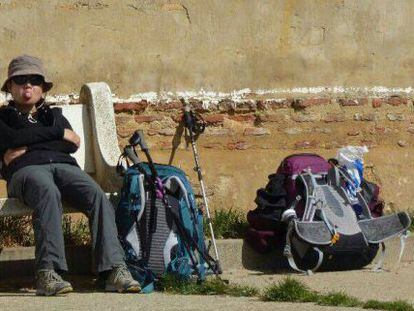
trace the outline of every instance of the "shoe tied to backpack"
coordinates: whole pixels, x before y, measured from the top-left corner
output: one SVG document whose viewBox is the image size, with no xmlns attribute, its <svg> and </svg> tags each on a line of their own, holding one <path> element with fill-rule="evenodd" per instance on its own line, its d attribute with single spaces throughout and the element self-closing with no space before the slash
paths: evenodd
<svg viewBox="0 0 414 311">
<path fill-rule="evenodd" d="M 73 291 L 72 285 L 68 282 L 63 280 L 61 276 L 53 270 L 49 269 L 45 269 L 43 270 L 38 270 L 37 273 L 36 291 L 36 295 L 43 296 L 48 296 L 65 294 Z"/>
<path fill-rule="evenodd" d="M 110 291 L 112 292 L 117 291 L 121 293 L 126 292 L 132 293 L 136 293 L 140 292 L 141 288 L 139 283 L 135 280 L 133 278 L 130 272 L 125 264 L 115 265 L 106 281 L 105 287 L 105 291 Z"/>
</svg>

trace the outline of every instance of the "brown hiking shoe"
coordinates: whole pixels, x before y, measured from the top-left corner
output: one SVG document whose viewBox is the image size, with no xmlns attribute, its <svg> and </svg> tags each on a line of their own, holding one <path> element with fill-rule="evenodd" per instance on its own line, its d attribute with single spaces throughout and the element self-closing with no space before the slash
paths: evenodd
<svg viewBox="0 0 414 311">
<path fill-rule="evenodd" d="M 62 279 L 60 275 L 53 270 L 38 270 L 36 278 L 37 278 L 36 287 L 36 295 L 45 296 L 59 295 L 68 293 L 74 291 L 70 283 Z"/>
<path fill-rule="evenodd" d="M 126 265 L 125 264 L 121 264 L 114 267 L 107 280 L 105 286 L 105 291 L 110 291 L 112 292 L 117 291 L 121 293 L 126 292 L 132 293 L 136 293 L 140 292 L 141 288 L 139 283 L 135 280 L 133 278 Z"/>
</svg>

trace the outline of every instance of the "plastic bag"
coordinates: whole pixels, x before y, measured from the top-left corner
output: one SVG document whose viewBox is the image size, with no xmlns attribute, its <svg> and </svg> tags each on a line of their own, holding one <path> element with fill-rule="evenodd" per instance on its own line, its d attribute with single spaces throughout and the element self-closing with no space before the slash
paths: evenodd
<svg viewBox="0 0 414 311">
<path fill-rule="evenodd" d="M 365 146 L 345 146 L 347 147 L 340 148 L 337 153 L 337 158 L 339 166 L 345 168 L 356 180 L 356 184 L 358 188 L 362 182 L 363 176 L 363 169 L 364 163 L 363 158 L 364 154 L 368 152 L 368 148 Z"/>
<path fill-rule="evenodd" d="M 358 201 L 356 197 L 357 192 L 360 191 L 360 187 L 363 180 L 363 176 L 364 162 L 363 160 L 364 154 L 368 152 L 368 148 L 365 146 L 346 146 L 338 150 L 337 155 L 338 164 L 348 175 L 350 179 L 346 184 L 346 191 L 348 196 L 351 201 L 357 203 Z"/>
<path fill-rule="evenodd" d="M 337 153 L 337 159 L 340 166 L 344 166 L 348 168 L 354 168 L 356 162 L 360 162 L 363 166 L 363 155 L 369 151 L 367 147 L 368 146 L 345 146 L 347 147 L 340 148 Z"/>
</svg>

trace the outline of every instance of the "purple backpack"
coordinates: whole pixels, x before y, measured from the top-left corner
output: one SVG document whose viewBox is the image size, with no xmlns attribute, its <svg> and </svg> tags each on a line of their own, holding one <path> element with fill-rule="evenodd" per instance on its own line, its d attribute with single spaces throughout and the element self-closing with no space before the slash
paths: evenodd
<svg viewBox="0 0 414 311">
<path fill-rule="evenodd" d="M 275 248 L 283 246 L 286 227 L 280 220 L 281 215 L 295 200 L 298 192 L 297 185 L 295 181 L 296 177 L 306 169 L 310 169 L 312 173 L 327 173 L 330 167 L 329 163 L 322 157 L 316 154 L 306 153 L 288 155 L 281 163 L 274 174 L 269 175 L 269 182 L 266 188 L 257 189 L 257 196 L 255 201 L 258 206 L 256 209 L 248 212 L 247 217 L 249 224 L 246 236 L 246 240 L 259 252 L 264 253 L 270 251 Z M 304 206 L 299 202 L 296 207 L 298 216 L 302 214 Z"/>
<path fill-rule="evenodd" d="M 287 206 L 289 206 L 295 199 L 298 192 L 297 185 L 295 181 L 296 177 L 305 170 L 309 169 L 313 174 L 326 174 L 330 168 L 330 164 L 322 157 L 316 154 L 306 153 L 300 154 L 294 154 L 287 157 L 283 160 L 277 170 L 277 174 L 283 174 L 285 177 L 285 189 L 287 193 Z M 301 212 L 297 211 L 300 216 Z M 304 207 L 298 207 L 299 209 Z"/>
</svg>

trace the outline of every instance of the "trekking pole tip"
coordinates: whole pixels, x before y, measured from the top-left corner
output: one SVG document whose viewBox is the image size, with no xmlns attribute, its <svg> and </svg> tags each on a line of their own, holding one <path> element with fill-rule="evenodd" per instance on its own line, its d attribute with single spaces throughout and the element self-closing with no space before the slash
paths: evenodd
<svg viewBox="0 0 414 311">
<path fill-rule="evenodd" d="M 220 260 L 216 260 L 216 274 L 218 275 L 223 273 L 223 271 L 221 267 L 221 265 L 219 261 Z"/>
</svg>

